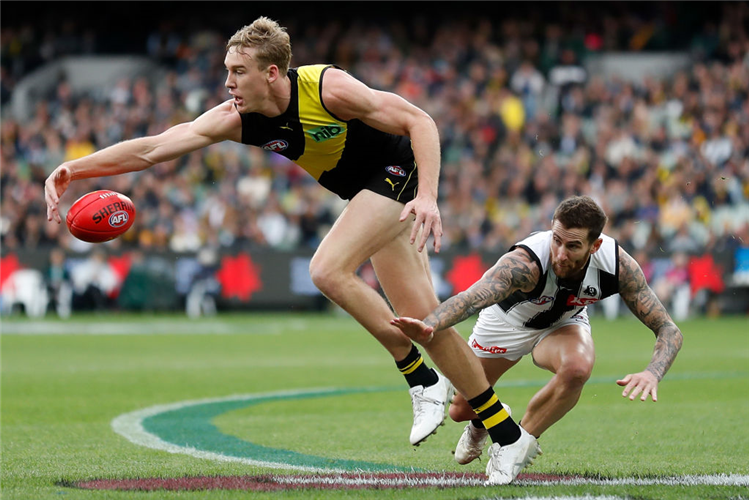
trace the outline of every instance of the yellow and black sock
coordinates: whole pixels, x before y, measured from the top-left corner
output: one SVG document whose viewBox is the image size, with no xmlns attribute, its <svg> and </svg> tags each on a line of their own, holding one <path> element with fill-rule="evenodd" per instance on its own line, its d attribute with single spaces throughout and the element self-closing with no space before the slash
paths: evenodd
<svg viewBox="0 0 749 500">
<path fill-rule="evenodd" d="M 498 443 L 502 446 L 513 443 L 519 439 L 521 434 L 520 428 L 514 421 L 503 407 L 500 401 L 494 392 L 493 388 L 490 387 L 487 391 L 468 401 L 471 406 L 487 430 L 493 442 Z"/>
<path fill-rule="evenodd" d="M 410 352 L 402 361 L 396 361 L 396 365 L 405 378 L 410 388 L 421 385 L 427 387 L 435 384 L 438 380 L 437 374 L 427 366 L 421 354 L 414 344 Z"/>
</svg>

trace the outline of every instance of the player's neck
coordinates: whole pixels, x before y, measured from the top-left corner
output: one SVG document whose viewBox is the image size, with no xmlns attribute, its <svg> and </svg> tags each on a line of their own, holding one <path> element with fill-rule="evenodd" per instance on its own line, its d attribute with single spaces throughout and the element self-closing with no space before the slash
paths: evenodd
<svg viewBox="0 0 749 500">
<path fill-rule="evenodd" d="M 291 82 L 288 76 L 283 77 L 285 78 L 280 78 L 272 84 L 271 83 L 267 104 L 261 114 L 262 114 L 268 117 L 273 117 L 281 115 L 288 109 L 291 98 Z"/>
</svg>

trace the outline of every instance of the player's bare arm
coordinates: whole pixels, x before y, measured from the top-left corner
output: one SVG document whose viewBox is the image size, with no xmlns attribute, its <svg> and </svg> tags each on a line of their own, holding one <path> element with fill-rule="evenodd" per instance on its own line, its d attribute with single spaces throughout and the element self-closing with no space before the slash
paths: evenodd
<svg viewBox="0 0 749 500">
<path fill-rule="evenodd" d="M 617 382 L 625 387 L 623 396 L 629 396 L 632 400 L 641 392 L 641 400 L 646 400 L 649 393 L 652 397 L 653 401 L 657 401 L 657 385 L 671 366 L 682 345 L 683 338 L 679 329 L 675 324 L 667 311 L 648 284 L 638 263 L 626 252 L 620 248 L 619 252 L 620 268 L 619 284 L 621 297 L 630 309 L 640 321 L 653 331 L 656 337 L 656 341 L 653 354 L 650 362 L 644 371 L 638 374 L 631 374 Z"/>
<path fill-rule="evenodd" d="M 171 160 L 190 152 L 224 140 L 241 141 L 241 118 L 229 100 L 202 114 L 195 121 L 175 125 L 161 134 L 121 142 L 82 158 L 65 163 L 56 168 L 45 181 L 45 198 L 47 205 L 47 219 L 61 223 L 58 207 L 60 198 L 72 181 L 78 179 L 115 175 L 146 169 L 158 163 Z"/>
<path fill-rule="evenodd" d="M 390 322 L 398 327 L 412 339 L 422 342 L 428 342 L 434 332 L 450 327 L 461 322 L 485 308 L 504 300 L 516 291 L 530 292 L 537 284 L 541 275 L 541 269 L 523 249 L 516 249 L 501 257 L 498 262 L 467 290 L 452 297 L 441 304 L 422 321 L 412 318 L 396 318 Z"/>
<path fill-rule="evenodd" d="M 325 74 L 323 82 L 323 100 L 327 108 L 335 115 L 344 120 L 359 119 L 368 125 L 385 132 L 410 137 L 419 174 L 419 185 L 417 197 L 405 206 L 400 218 L 403 222 L 411 212 L 417 217 L 411 235 L 411 243 L 415 242 L 420 226 L 424 226 L 418 245 L 418 251 L 423 250 L 430 233 L 434 234 L 434 243 L 435 251 L 439 252 L 441 245 L 442 227 L 437 202 L 437 196 L 440 166 L 440 147 L 438 130 L 432 118 L 422 110 L 395 94 L 372 89 L 345 72 L 337 69 L 329 69 Z"/>
</svg>

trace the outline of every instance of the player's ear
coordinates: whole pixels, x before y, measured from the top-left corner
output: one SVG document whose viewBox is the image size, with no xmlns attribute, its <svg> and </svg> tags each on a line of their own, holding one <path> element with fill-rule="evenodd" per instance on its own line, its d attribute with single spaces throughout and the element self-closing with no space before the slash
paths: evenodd
<svg viewBox="0 0 749 500">
<path fill-rule="evenodd" d="M 603 238 L 598 238 L 593 244 L 591 248 L 590 253 L 591 255 L 599 250 L 603 240 L 601 239 Z"/>
<path fill-rule="evenodd" d="M 267 68 L 268 76 L 268 83 L 272 83 L 278 79 L 280 75 L 280 73 L 279 69 L 277 65 L 272 64 Z"/>
</svg>

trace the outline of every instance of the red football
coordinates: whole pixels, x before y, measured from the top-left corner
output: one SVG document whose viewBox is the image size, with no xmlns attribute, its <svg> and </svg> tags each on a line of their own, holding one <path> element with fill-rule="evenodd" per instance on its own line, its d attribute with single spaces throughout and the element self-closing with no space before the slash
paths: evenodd
<svg viewBox="0 0 749 500">
<path fill-rule="evenodd" d="M 78 199 L 71 207 L 67 214 L 66 221 L 71 234 L 81 240 L 94 243 L 109 241 L 119 236 L 129 229 L 133 223 L 136 215 L 136 210 L 131 200 L 126 196 L 118 192 L 107 190 L 99 190 L 87 194 Z"/>
</svg>

